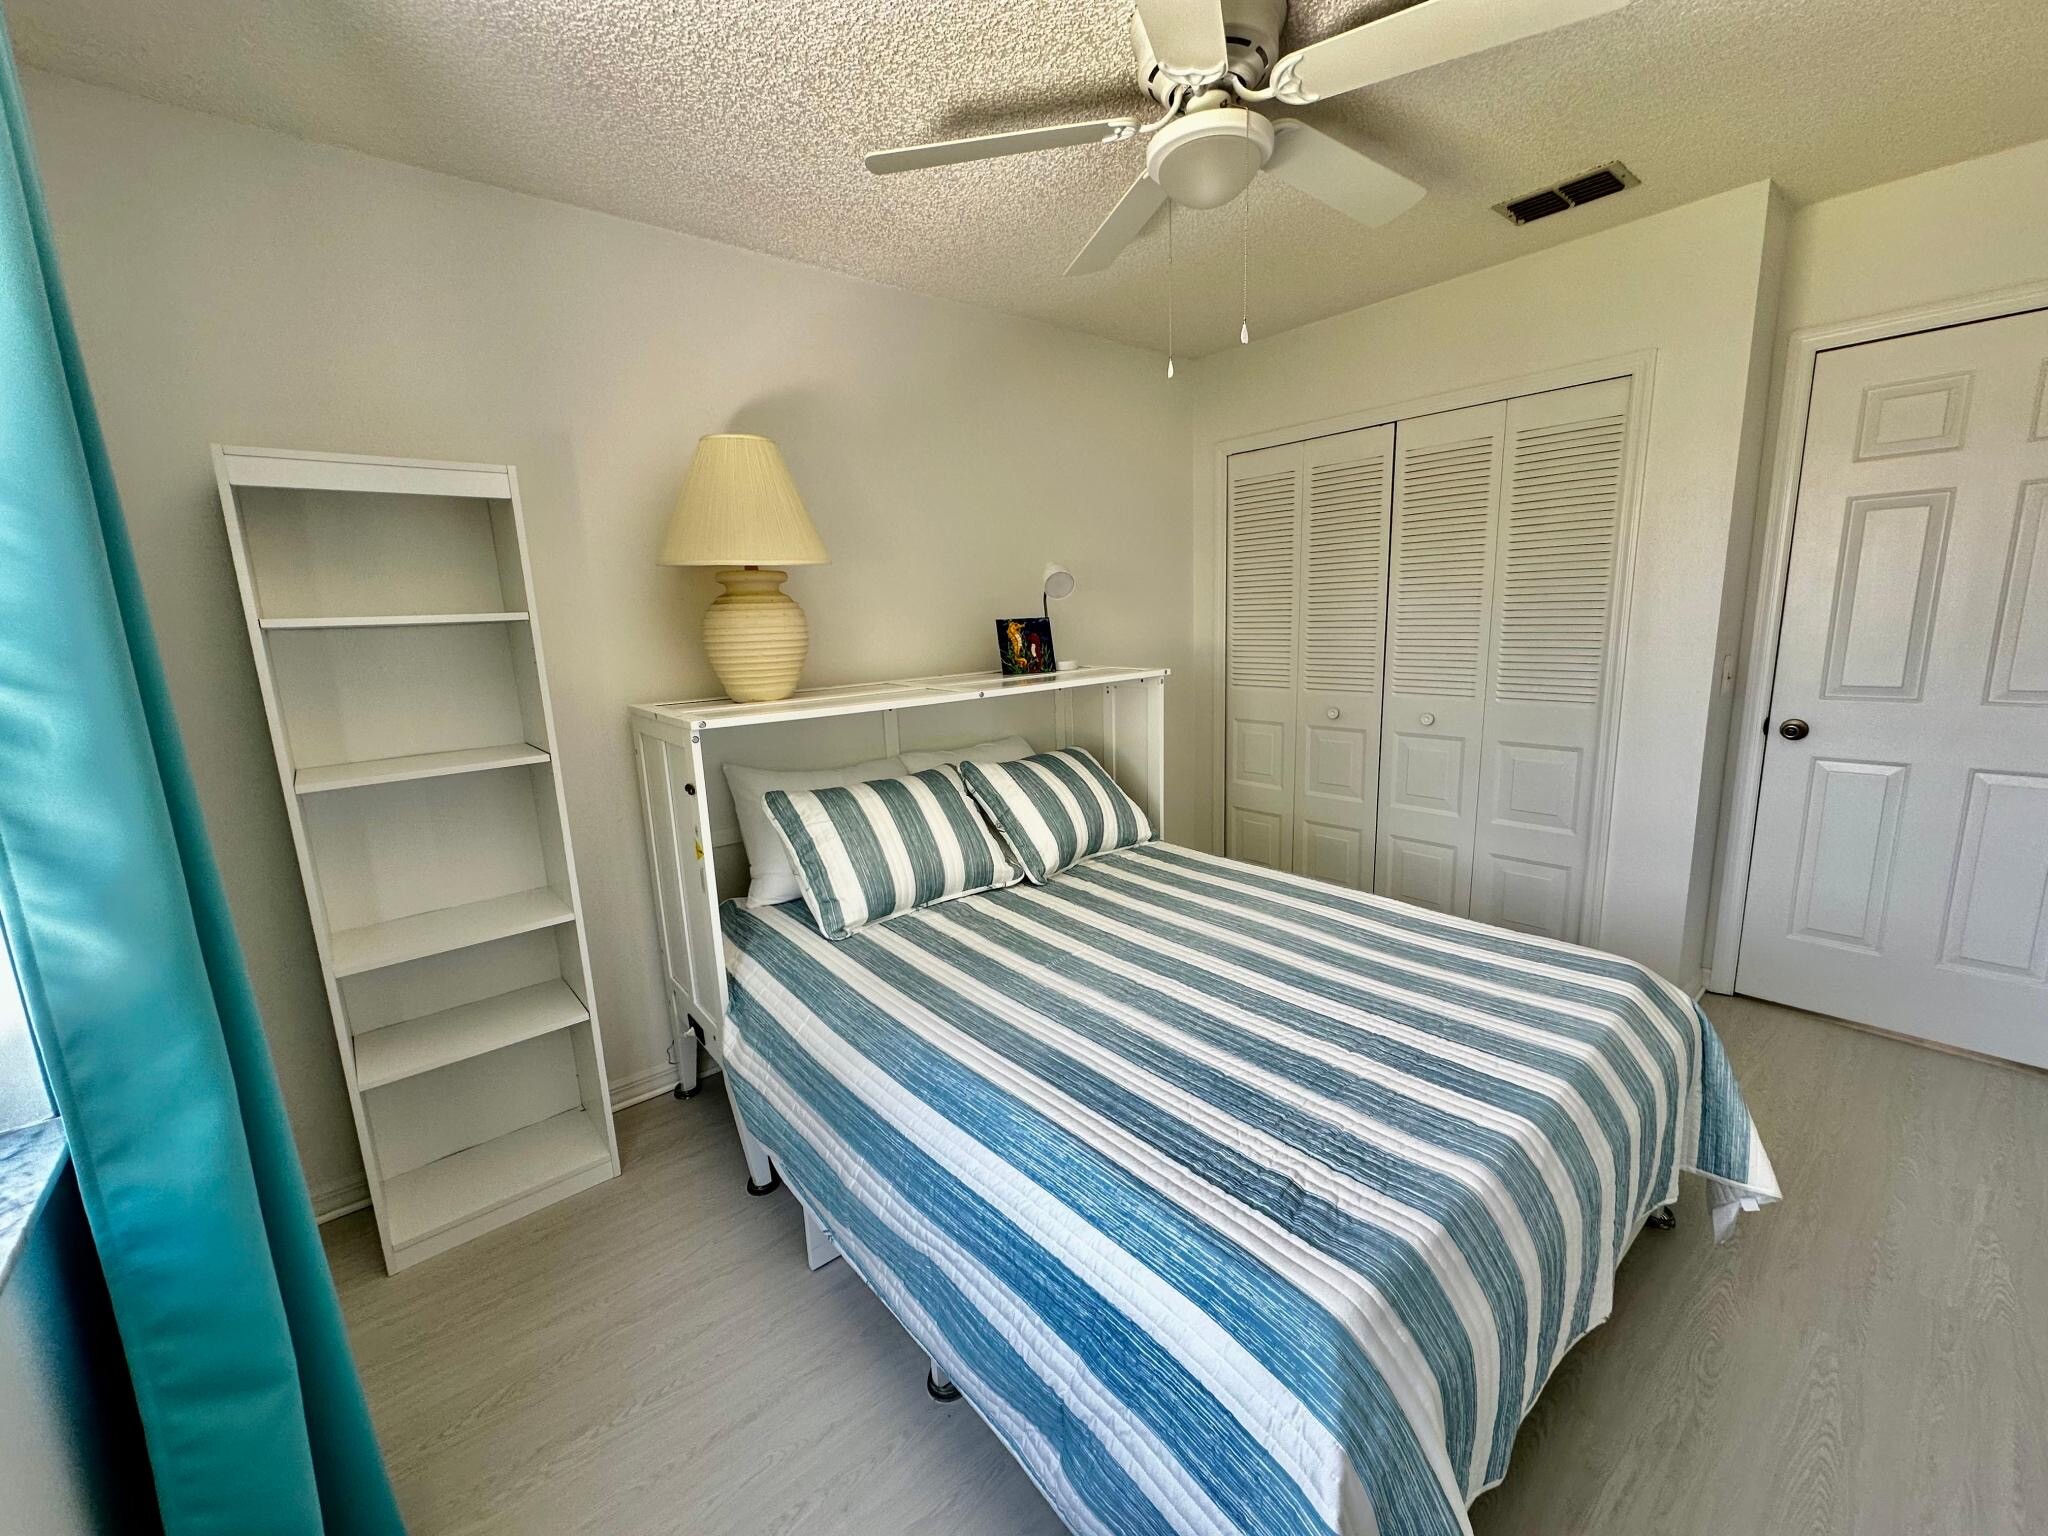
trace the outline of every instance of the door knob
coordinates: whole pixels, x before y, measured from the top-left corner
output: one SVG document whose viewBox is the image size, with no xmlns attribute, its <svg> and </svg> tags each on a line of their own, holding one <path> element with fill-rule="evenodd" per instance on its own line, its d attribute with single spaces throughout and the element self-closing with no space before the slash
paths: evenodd
<svg viewBox="0 0 2048 1536">
<path fill-rule="evenodd" d="M 1802 719 L 1788 718 L 1781 722 L 1779 729 L 1780 735 L 1787 740 L 1796 741 L 1803 739 L 1809 734 L 1809 724 Z"/>
<path fill-rule="evenodd" d="M 1334 722 L 1340 718 L 1340 709 L 1333 707 L 1326 709 L 1326 718 Z"/>
<path fill-rule="evenodd" d="M 1418 716 L 1418 720 L 1419 724 L 1425 727 L 1433 726 L 1437 720 L 1434 714 L 1425 712 Z"/>
</svg>

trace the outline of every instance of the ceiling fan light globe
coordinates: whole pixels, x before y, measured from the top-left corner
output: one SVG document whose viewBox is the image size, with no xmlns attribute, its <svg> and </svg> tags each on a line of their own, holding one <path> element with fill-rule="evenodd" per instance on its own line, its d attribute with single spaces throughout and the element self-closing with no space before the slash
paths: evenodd
<svg viewBox="0 0 2048 1536">
<path fill-rule="evenodd" d="M 1248 186 L 1255 171 L 1241 145 L 1215 139 L 1190 144 L 1164 165 L 1158 179 L 1176 203 L 1188 208 L 1211 209 L 1231 201 Z"/>
<path fill-rule="evenodd" d="M 1177 120 L 1155 135 L 1147 152 L 1148 173 L 1175 203 L 1187 208 L 1210 209 L 1224 205 L 1242 193 L 1272 153 L 1275 138 L 1271 124 L 1259 114 L 1241 109 L 1220 109 L 1200 112 Z"/>
</svg>

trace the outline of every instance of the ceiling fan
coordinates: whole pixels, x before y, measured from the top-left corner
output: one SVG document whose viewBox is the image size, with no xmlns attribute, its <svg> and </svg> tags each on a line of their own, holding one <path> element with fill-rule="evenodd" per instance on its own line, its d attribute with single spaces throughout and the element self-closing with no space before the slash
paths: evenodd
<svg viewBox="0 0 2048 1536">
<path fill-rule="evenodd" d="M 1425 194 L 1417 184 L 1296 117 L 1268 117 L 1250 104 L 1300 107 L 1622 8 L 1631 0 L 1427 0 L 1276 58 L 1289 0 L 1136 0 L 1131 24 L 1140 82 L 1165 111 L 1151 122 L 1115 117 L 872 152 L 863 158 L 870 172 L 884 174 L 1059 147 L 1149 137 L 1145 167 L 1066 270 L 1069 276 L 1105 270 L 1169 202 L 1200 209 L 1219 207 L 1242 193 L 1261 168 L 1369 228 L 1401 215 Z"/>
</svg>

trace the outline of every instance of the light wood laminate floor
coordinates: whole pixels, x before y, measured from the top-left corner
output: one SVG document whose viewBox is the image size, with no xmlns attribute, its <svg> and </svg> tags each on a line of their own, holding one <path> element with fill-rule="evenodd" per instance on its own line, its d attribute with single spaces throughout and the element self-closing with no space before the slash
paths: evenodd
<svg viewBox="0 0 2048 1536">
<path fill-rule="evenodd" d="M 2048 1529 L 2048 1076 L 1938 1054 L 1759 1002 L 1709 998 L 1787 1196 L 1715 1247 L 1697 1184 L 1689 1179 L 1677 1232 L 1646 1232 L 1621 1268 L 1614 1317 L 1567 1357 L 1523 1428 L 1507 1482 L 1473 1508 L 1480 1536 L 1684 1536 L 1690 1533 L 1988 1536 Z M 414 1536 L 454 1532 L 927 1533 L 1009 1536 L 1060 1530 L 1033 1487 L 969 1407 L 928 1400 L 920 1352 L 843 1263 L 806 1271 L 798 1209 L 787 1194 L 752 1200 L 717 1080 L 686 1105 L 664 1096 L 620 1115 L 623 1177 L 392 1279 L 383 1275 L 367 1214 L 330 1223 L 326 1238 L 381 1438 Z"/>
</svg>

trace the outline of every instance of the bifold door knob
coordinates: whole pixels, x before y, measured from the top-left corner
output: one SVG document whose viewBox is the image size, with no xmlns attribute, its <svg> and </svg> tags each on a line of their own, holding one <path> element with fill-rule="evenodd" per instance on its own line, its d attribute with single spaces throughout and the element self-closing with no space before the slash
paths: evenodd
<svg viewBox="0 0 2048 1536">
<path fill-rule="evenodd" d="M 1340 710 L 1333 707 L 1327 709 L 1326 715 L 1329 720 L 1334 721 L 1340 719 Z"/>
<path fill-rule="evenodd" d="M 1781 722 L 1778 729 L 1781 736 L 1787 740 L 1796 741 L 1803 739 L 1809 734 L 1809 726 L 1806 721 L 1796 718 L 1789 718 Z"/>
<path fill-rule="evenodd" d="M 1425 727 L 1433 726 L 1437 720 L 1434 714 L 1425 712 L 1418 716 L 1418 723 Z"/>
</svg>

